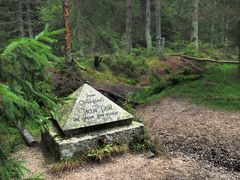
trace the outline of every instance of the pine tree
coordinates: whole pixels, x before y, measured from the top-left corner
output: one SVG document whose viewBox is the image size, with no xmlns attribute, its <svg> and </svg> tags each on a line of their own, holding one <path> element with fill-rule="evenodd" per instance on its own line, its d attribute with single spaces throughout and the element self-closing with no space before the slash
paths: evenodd
<svg viewBox="0 0 240 180">
<path fill-rule="evenodd" d="M 51 93 L 51 91 L 46 89 L 47 85 L 47 79 L 46 68 L 50 66 L 50 61 L 52 63 L 59 62 L 59 58 L 52 53 L 51 47 L 47 44 L 57 42 L 52 36 L 62 33 L 65 30 L 49 31 L 47 26 L 46 26 L 45 30 L 34 38 L 21 38 L 15 40 L 8 45 L 0 56 L 0 81 L 1 79 L 0 88 L 0 95 L 3 105 L 3 109 L 1 109 L 0 125 L 6 124 L 6 127 L 20 123 L 24 125 L 28 123 L 32 124 L 33 123 L 43 128 L 48 122 L 48 118 L 56 106 L 55 100 L 57 100 Z M 22 163 L 16 159 L 8 158 L 6 154 L 9 153 L 2 150 L 4 146 L 0 143 L 0 179 L 20 179 L 23 174 L 24 167 L 20 164 Z M 3 123 L 3 118 L 5 119 Z"/>
</svg>

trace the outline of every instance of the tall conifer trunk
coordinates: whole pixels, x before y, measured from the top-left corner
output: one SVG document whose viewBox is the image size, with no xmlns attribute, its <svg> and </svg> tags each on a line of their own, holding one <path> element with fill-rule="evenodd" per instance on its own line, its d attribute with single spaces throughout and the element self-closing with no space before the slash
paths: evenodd
<svg viewBox="0 0 240 180">
<path fill-rule="evenodd" d="M 65 55 L 66 61 L 67 63 L 71 63 L 72 62 L 71 49 L 71 38 L 70 27 L 69 12 L 69 8 L 68 10 L 69 5 L 68 0 L 64 0 L 63 3 L 64 18 L 65 22 L 65 26 L 66 30 L 65 39 L 66 42 L 65 47 Z"/>
<path fill-rule="evenodd" d="M 31 11 L 30 4 L 30 0 L 27 0 L 26 3 L 26 9 L 27 9 L 26 13 L 27 23 L 28 29 L 28 33 L 30 38 L 33 38 L 33 30 L 32 26 Z"/>
<path fill-rule="evenodd" d="M 18 22 L 19 34 L 20 37 L 24 37 L 25 36 L 24 27 L 23 20 L 22 5 L 22 0 L 16 0 L 16 4 L 17 12 L 16 14 Z"/>
<path fill-rule="evenodd" d="M 161 31 L 161 6 L 160 2 L 161 4 L 160 0 L 155 0 L 155 4 L 156 10 L 155 9 L 156 13 L 155 11 L 156 15 L 155 13 L 156 21 L 156 46 L 158 55 L 161 55 L 162 53 L 162 47 L 161 38 L 162 40 L 161 36 L 162 38 Z"/>
<path fill-rule="evenodd" d="M 213 10 L 211 24 L 211 43 L 213 47 L 215 44 L 215 30 L 216 16 L 216 11 L 217 1 L 216 0 L 212 0 L 212 8 Z"/>
<path fill-rule="evenodd" d="M 192 27 L 191 36 L 191 40 L 194 44 L 197 49 L 199 45 L 199 44 L 198 27 L 199 29 L 199 0 L 194 0 L 194 7 L 192 17 Z"/>
<path fill-rule="evenodd" d="M 230 1 L 228 0 L 225 1 L 225 5 L 227 8 L 226 20 L 225 25 L 225 33 L 223 34 L 228 34 L 229 29 L 229 25 L 230 21 L 229 23 L 230 19 L 229 20 L 230 16 L 229 18 L 229 13 L 231 10 Z M 228 36 L 225 36 L 224 45 L 227 45 L 229 42 Z"/>
<path fill-rule="evenodd" d="M 238 74 L 240 77 L 240 44 L 238 47 L 238 64 L 239 62 L 238 67 Z"/>
<path fill-rule="evenodd" d="M 129 53 L 131 52 L 132 46 L 132 0 L 126 0 L 126 32 L 125 37 L 126 35 L 125 39 L 126 37 L 125 42 L 126 40 L 125 49 L 128 54 Z"/>
<path fill-rule="evenodd" d="M 146 0 L 146 19 L 145 30 L 145 34 L 147 45 L 148 50 L 150 48 L 152 48 L 152 44 L 151 31 L 150 33 L 151 29 L 151 0 Z"/>
</svg>

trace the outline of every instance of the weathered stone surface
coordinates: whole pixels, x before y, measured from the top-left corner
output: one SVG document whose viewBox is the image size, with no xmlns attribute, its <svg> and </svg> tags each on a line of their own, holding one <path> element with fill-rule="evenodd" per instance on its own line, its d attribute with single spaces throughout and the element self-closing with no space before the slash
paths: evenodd
<svg viewBox="0 0 240 180">
<path fill-rule="evenodd" d="M 63 131 L 66 131 L 75 129 L 84 128 L 106 124 L 115 123 L 126 120 L 133 119 L 132 115 L 113 102 L 96 90 L 87 84 L 85 84 L 82 86 L 70 96 L 70 98 L 63 107 L 61 112 L 62 118 L 59 124 Z"/>
<path fill-rule="evenodd" d="M 135 139 L 133 138 L 139 137 L 144 134 L 143 124 L 133 121 L 131 125 L 121 127 L 117 127 L 106 130 L 102 130 L 98 131 L 67 138 L 63 138 L 60 136 L 58 134 L 55 130 L 47 131 L 46 133 L 42 134 L 42 140 L 45 145 L 46 148 L 55 156 L 59 159 L 62 159 L 68 157 L 72 157 L 76 154 L 81 152 L 85 152 L 91 149 L 96 148 L 100 145 L 99 142 L 102 142 L 107 144 L 118 143 L 130 143 Z"/>
</svg>

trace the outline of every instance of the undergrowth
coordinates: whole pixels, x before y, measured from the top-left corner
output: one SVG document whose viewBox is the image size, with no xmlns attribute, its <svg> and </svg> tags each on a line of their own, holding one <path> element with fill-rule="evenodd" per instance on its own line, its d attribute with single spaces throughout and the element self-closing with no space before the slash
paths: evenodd
<svg viewBox="0 0 240 180">
<path fill-rule="evenodd" d="M 61 161 L 54 163 L 50 169 L 51 174 L 52 173 L 59 174 L 63 173 L 67 171 L 71 171 L 83 165 L 87 162 L 102 162 L 106 160 L 115 156 L 120 155 L 128 151 L 129 149 L 127 144 L 105 144 L 101 146 L 101 147 L 90 150 L 88 152 L 84 153 L 79 153 L 74 156 L 75 157 L 70 158 L 66 158 L 61 160 Z"/>
<path fill-rule="evenodd" d="M 154 138 L 151 138 L 147 132 L 145 132 L 144 135 L 143 135 L 139 137 L 134 139 L 134 140 L 129 146 L 130 150 L 134 152 L 147 152 L 149 151 L 155 154 L 155 155 L 164 154 L 165 154 L 164 146 L 159 142 L 160 141 Z"/>
<path fill-rule="evenodd" d="M 197 75 L 199 74 L 193 75 L 185 75 L 181 73 L 177 74 L 173 74 L 167 75 L 163 78 L 159 78 L 155 77 L 151 78 L 153 79 L 151 85 L 146 87 L 142 90 L 139 91 L 135 93 L 129 94 L 129 101 L 131 102 L 135 102 L 139 104 L 143 104 L 148 103 L 158 98 L 155 96 L 157 95 L 163 91 L 170 86 L 175 86 L 180 83 L 182 82 L 195 81 L 195 80 L 200 78 L 202 75 Z"/>
<path fill-rule="evenodd" d="M 59 162 L 53 164 L 50 169 L 49 171 L 54 174 L 61 174 L 67 171 L 71 171 L 81 166 L 82 166 L 83 161 L 80 157 L 78 158 L 67 158 L 63 159 Z"/>
<path fill-rule="evenodd" d="M 124 144 L 107 144 L 99 148 L 92 150 L 87 153 L 87 159 L 100 162 L 104 160 L 105 159 L 118 155 L 123 154 L 123 153 L 128 151 L 128 145 Z"/>
<path fill-rule="evenodd" d="M 167 87 L 162 91 L 158 93 L 151 94 L 146 98 L 146 94 L 137 94 L 138 99 L 143 99 L 142 103 L 150 102 L 151 101 L 165 97 L 171 96 L 187 98 L 197 104 L 207 106 L 213 108 L 228 110 L 240 110 L 240 88 L 239 77 L 237 73 L 237 67 L 234 65 L 213 65 L 209 67 L 208 71 L 204 74 L 202 78 L 191 81 L 180 82 L 179 84 L 175 85 L 171 85 Z"/>
<path fill-rule="evenodd" d="M 100 163 L 127 152 L 130 150 L 133 152 L 148 152 L 150 151 L 156 155 L 160 154 L 164 154 L 165 151 L 162 145 L 156 139 L 152 139 L 146 134 L 142 136 L 137 138 L 130 144 L 121 144 L 117 143 L 113 144 L 104 144 L 101 146 L 97 148 L 87 151 L 89 152 L 83 153 L 78 153 L 73 157 L 69 158 L 65 158 L 58 162 L 54 163 L 51 167 L 49 171 L 54 174 L 59 174 L 63 173 L 67 171 L 71 171 L 84 165 L 88 162 L 96 162 Z"/>
</svg>

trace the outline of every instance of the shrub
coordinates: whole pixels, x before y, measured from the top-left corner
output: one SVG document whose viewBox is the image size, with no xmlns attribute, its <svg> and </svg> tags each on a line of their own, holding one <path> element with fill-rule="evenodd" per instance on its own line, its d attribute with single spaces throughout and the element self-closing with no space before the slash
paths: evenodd
<svg viewBox="0 0 240 180">
<path fill-rule="evenodd" d="M 134 139 L 134 140 L 130 145 L 130 150 L 132 150 L 134 152 L 141 152 L 146 151 L 144 152 L 150 151 L 156 155 L 161 154 L 159 153 L 164 154 L 165 152 L 163 145 L 158 142 L 160 141 L 152 138 L 145 132 L 143 136 Z"/>
<path fill-rule="evenodd" d="M 0 93 L 1 97 L 0 102 L 3 106 L 0 110 L 1 111 L 0 128 L 5 127 L 10 134 L 2 134 L 0 141 L 0 171 L 1 179 L 21 179 L 22 176 L 25 169 L 22 165 L 22 162 L 17 159 L 7 157 L 11 150 L 11 145 L 5 144 L 7 142 L 1 141 L 7 137 L 15 137 L 15 132 L 11 133 L 11 128 L 10 127 L 19 122 L 24 125 L 33 123 L 41 127 L 48 123 L 48 119 L 47 117 L 51 115 L 51 110 L 55 109 L 55 102 L 56 98 L 51 95 L 51 90 L 47 84 L 48 82 L 46 68 L 55 62 L 58 62 L 59 58 L 54 55 L 51 48 L 48 44 L 57 41 L 52 36 L 63 32 L 62 30 L 49 32 L 48 30 L 48 26 L 46 26 L 45 30 L 34 38 L 24 38 L 16 39 L 8 45 L 0 56 L 0 73 L 1 80 L 5 83 L 0 83 Z M 9 138 L 9 144 L 14 144 L 14 139 Z"/>
</svg>

